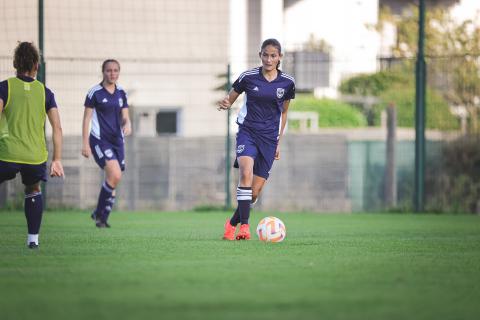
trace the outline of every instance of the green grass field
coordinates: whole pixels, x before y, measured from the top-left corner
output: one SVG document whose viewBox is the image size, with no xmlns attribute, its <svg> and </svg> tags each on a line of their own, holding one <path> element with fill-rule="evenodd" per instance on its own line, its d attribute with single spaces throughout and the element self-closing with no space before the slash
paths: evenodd
<svg viewBox="0 0 480 320">
<path fill-rule="evenodd" d="M 0 319 L 244 319 L 480 319 L 480 216 L 369 214 L 336 215 L 330 214 L 278 214 L 287 226 L 287 238 L 283 243 L 271 244 L 256 241 L 228 242 L 220 240 L 226 213 L 217 212 L 203 213 L 112 213 L 112 229 L 97 230 L 86 212 L 47 212 L 43 221 L 40 250 L 28 250 L 24 245 L 26 229 L 23 212 L 0 212 Z M 264 215 L 255 213 L 251 219 L 255 225 Z"/>
</svg>

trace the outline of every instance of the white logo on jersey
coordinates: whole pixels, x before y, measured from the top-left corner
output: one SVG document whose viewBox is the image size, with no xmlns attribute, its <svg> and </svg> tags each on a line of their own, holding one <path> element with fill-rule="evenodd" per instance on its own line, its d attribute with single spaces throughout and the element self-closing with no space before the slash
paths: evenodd
<svg viewBox="0 0 480 320">
<path fill-rule="evenodd" d="M 285 91 L 284 88 L 277 88 L 277 93 L 276 91 L 277 98 L 282 98 L 284 94 Z"/>
<path fill-rule="evenodd" d="M 108 101 L 105 97 L 102 101 L 102 103 L 107 103 Z"/>
<path fill-rule="evenodd" d="M 123 107 L 123 99 L 121 98 L 118 99 L 119 103 L 119 106 L 122 107 Z"/>
<path fill-rule="evenodd" d="M 255 91 L 259 91 L 259 89 L 256 85 L 253 90 Z"/>
<path fill-rule="evenodd" d="M 108 149 L 104 151 L 105 155 L 107 158 L 111 158 L 113 155 L 113 153 L 111 149 Z"/>
<path fill-rule="evenodd" d="M 238 145 L 237 149 L 237 153 L 239 154 L 243 152 L 245 148 L 245 145 Z"/>
</svg>

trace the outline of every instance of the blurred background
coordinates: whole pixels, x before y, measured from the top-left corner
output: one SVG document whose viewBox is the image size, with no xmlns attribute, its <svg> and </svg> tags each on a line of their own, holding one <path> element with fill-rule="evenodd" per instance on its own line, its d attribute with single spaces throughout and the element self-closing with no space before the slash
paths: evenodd
<svg viewBox="0 0 480 320">
<path fill-rule="evenodd" d="M 110 57 L 121 62 L 120 84 L 127 90 L 134 132 L 126 141 L 127 169 L 118 191 L 118 208 L 125 210 L 182 210 L 229 207 L 236 202 L 232 194 L 237 182 L 237 172 L 229 170 L 234 158 L 236 114 L 243 101 L 237 102 L 230 115 L 217 111 L 215 104 L 241 72 L 261 64 L 258 55 L 263 39 L 275 37 L 283 44 L 284 56 L 281 69 L 296 78 L 297 97 L 291 104 L 286 135 L 281 145 L 281 160 L 275 162 L 271 176 L 257 206 L 258 210 L 332 212 L 411 211 L 413 207 L 415 142 L 415 62 L 418 32 L 418 2 L 405 0 L 350 0 L 336 1 L 294 0 L 162 0 L 44 1 L 44 28 L 39 28 L 39 9 L 37 0 L 0 0 L 0 80 L 13 76 L 12 55 L 18 41 L 33 41 L 36 45 L 43 36 L 46 84 L 55 94 L 63 124 L 65 181 L 51 179 L 46 186 L 47 207 L 91 209 L 96 203 L 102 174 L 92 159 L 81 158 L 81 126 L 84 100 L 88 89 L 101 81 L 101 62 Z M 480 146 L 479 142 L 480 72 L 480 2 L 473 0 L 427 0 L 425 51 L 427 65 L 425 211 L 480 213 Z M 24 202 L 18 178 L 0 186 L 0 208 L 21 208 Z"/>
</svg>

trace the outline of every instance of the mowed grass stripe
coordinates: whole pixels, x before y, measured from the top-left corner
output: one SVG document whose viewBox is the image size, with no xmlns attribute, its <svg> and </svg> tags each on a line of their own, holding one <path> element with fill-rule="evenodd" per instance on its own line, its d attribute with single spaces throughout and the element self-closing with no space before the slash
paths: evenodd
<svg viewBox="0 0 480 320">
<path fill-rule="evenodd" d="M 287 225 L 287 238 L 283 243 L 272 244 L 256 241 L 228 242 L 220 240 L 224 221 L 229 214 L 222 212 L 123 213 L 113 212 L 111 220 L 112 228 L 100 230 L 95 228 L 87 212 L 46 212 L 41 232 L 39 251 L 25 249 L 25 219 L 22 212 L 0 212 L 0 319 L 84 319 L 88 317 L 99 319 L 126 319 L 154 317 L 165 319 L 367 319 L 474 319 L 480 316 L 480 217 L 463 215 L 325 214 L 292 213 L 278 215 Z M 268 214 L 254 213 L 251 220 L 253 232 L 258 221 Z"/>
</svg>

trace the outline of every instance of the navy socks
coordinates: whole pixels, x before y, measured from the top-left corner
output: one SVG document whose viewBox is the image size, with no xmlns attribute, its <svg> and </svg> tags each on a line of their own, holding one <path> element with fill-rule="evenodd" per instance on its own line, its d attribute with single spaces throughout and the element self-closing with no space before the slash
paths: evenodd
<svg viewBox="0 0 480 320">
<path fill-rule="evenodd" d="M 99 196 L 96 211 L 96 215 L 101 221 L 105 222 L 109 215 L 114 201 L 111 200 L 114 189 L 105 181 L 102 186 Z M 108 206 L 109 210 L 106 210 Z"/>
<path fill-rule="evenodd" d="M 250 213 L 250 206 L 252 199 L 252 188 L 250 187 L 237 187 L 238 215 L 239 215 L 240 223 L 243 224 L 248 224 Z"/>
<path fill-rule="evenodd" d="M 28 235 L 28 242 L 35 242 L 38 246 L 38 236 L 40 229 L 42 219 L 43 211 L 43 200 L 41 192 L 36 192 L 26 195 L 25 196 L 24 206 L 25 216 L 27 221 Z"/>
</svg>

